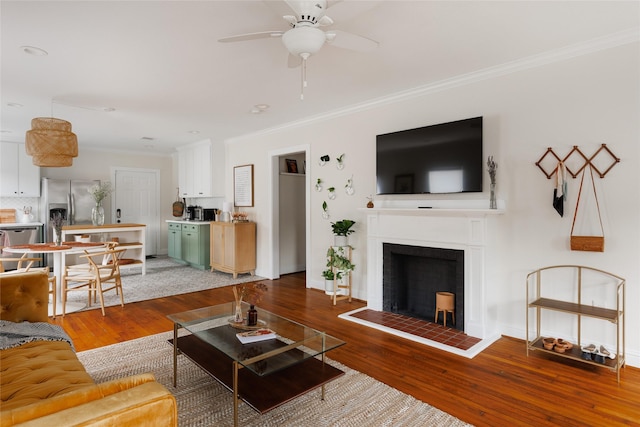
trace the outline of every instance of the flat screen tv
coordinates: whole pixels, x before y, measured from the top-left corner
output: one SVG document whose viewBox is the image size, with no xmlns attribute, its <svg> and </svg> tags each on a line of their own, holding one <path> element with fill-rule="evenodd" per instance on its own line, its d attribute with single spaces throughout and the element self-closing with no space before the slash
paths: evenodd
<svg viewBox="0 0 640 427">
<path fill-rule="evenodd" d="M 468 119 L 378 135 L 376 139 L 376 186 L 378 195 L 395 194 L 420 194 L 445 193 L 482 192 L 484 164 L 483 159 L 483 117 L 477 117 Z"/>
</svg>

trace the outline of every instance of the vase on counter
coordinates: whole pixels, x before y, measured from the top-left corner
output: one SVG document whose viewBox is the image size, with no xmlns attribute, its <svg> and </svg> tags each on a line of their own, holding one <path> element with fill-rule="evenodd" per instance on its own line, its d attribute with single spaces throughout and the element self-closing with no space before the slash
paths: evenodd
<svg viewBox="0 0 640 427">
<path fill-rule="evenodd" d="M 236 323 L 242 323 L 244 320 L 242 310 L 241 300 L 236 300 L 235 306 L 234 321 Z"/>
<path fill-rule="evenodd" d="M 91 217 L 92 223 L 95 226 L 100 226 L 104 225 L 105 218 L 104 209 L 101 203 L 102 202 L 96 202 L 96 204 L 92 209 L 92 213 Z"/>
<path fill-rule="evenodd" d="M 495 189 L 496 184 L 495 183 L 491 183 L 490 186 L 490 204 L 489 208 L 492 209 L 497 209 L 497 205 Z"/>
</svg>

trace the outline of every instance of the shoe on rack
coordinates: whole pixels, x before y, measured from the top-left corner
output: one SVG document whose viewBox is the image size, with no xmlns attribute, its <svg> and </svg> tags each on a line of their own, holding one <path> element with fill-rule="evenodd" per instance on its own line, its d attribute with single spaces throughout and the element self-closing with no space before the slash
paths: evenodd
<svg viewBox="0 0 640 427">
<path fill-rule="evenodd" d="M 586 346 L 581 347 L 581 348 L 583 352 L 594 353 L 597 351 L 597 348 L 595 344 L 588 344 L 590 345 Z"/>
<path fill-rule="evenodd" d="M 616 356 L 609 351 L 602 345 L 601 344 L 599 350 L 598 354 L 603 355 L 601 356 L 607 357 L 611 359 L 614 359 L 615 357 Z"/>
</svg>

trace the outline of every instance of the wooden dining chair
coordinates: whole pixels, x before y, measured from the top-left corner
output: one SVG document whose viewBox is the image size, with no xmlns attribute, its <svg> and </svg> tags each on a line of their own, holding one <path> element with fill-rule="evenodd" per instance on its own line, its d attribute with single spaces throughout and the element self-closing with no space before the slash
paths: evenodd
<svg viewBox="0 0 640 427">
<path fill-rule="evenodd" d="M 36 257 L 30 257 L 28 253 L 24 253 L 21 258 L 13 257 L 0 257 L 0 273 L 4 273 L 7 274 L 34 271 L 44 271 L 48 274 L 49 288 L 49 294 L 52 295 L 52 318 L 56 318 L 56 305 L 57 301 L 56 288 L 56 276 L 51 275 L 48 267 L 32 267 L 37 262 L 42 261 L 42 258 Z M 6 271 L 4 264 L 5 262 L 9 263 L 13 263 L 17 262 L 16 268 L 9 271 Z M 0 248 L 0 253 L 2 252 L 2 248 Z"/>
<path fill-rule="evenodd" d="M 126 249 L 122 248 L 118 249 L 111 249 L 101 252 L 93 253 L 86 251 L 84 255 L 80 255 L 81 258 L 87 258 L 89 266 L 88 270 L 81 270 L 72 268 L 72 266 L 65 268 L 62 283 L 62 298 L 63 318 L 65 314 L 67 296 L 68 292 L 81 291 L 87 292 L 87 305 L 91 306 L 93 300 L 94 304 L 99 296 L 103 316 L 105 315 L 104 298 L 104 293 L 110 291 L 114 290 L 120 297 L 121 306 L 124 307 L 124 299 L 122 289 L 119 261 Z"/>
</svg>

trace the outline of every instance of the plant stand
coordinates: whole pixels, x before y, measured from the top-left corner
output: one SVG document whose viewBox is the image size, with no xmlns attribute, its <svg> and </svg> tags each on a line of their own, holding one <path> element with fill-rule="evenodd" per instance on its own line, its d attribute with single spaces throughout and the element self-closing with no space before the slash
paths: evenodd
<svg viewBox="0 0 640 427">
<path fill-rule="evenodd" d="M 352 301 L 352 283 L 351 270 L 346 272 L 342 272 L 342 280 L 333 280 L 333 293 L 330 297 L 334 306 L 338 301 L 345 300 Z M 344 251 L 344 256 L 351 262 L 352 250 L 351 246 L 339 246 L 340 250 Z M 331 269 L 335 276 L 338 272 L 338 269 L 332 266 Z M 345 290 L 345 292 L 341 292 L 341 290 Z"/>
</svg>

